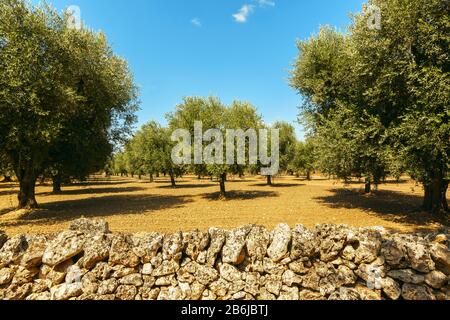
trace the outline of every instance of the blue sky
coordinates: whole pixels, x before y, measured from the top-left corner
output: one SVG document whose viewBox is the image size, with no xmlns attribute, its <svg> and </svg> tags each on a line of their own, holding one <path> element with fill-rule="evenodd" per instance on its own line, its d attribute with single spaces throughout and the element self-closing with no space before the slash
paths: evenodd
<svg viewBox="0 0 450 320">
<path fill-rule="evenodd" d="M 254 104 L 267 123 L 282 119 L 296 125 L 298 135 L 302 136 L 301 126 L 295 124 L 301 99 L 288 84 L 289 70 L 297 54 L 296 39 L 305 39 L 318 30 L 321 25 L 332 25 L 343 31 L 350 22 L 349 13 L 360 11 L 365 1 L 360 0 L 131 0 L 49 0 L 59 11 L 74 4 L 80 7 L 82 20 L 88 27 L 105 32 L 116 53 L 128 60 L 140 90 L 141 110 L 138 114 L 140 125 L 150 120 L 155 120 L 165 124 L 164 114 L 173 110 L 184 96 L 198 95 L 202 96 L 215 95 L 227 104 L 236 99 L 248 101 Z"/>
</svg>

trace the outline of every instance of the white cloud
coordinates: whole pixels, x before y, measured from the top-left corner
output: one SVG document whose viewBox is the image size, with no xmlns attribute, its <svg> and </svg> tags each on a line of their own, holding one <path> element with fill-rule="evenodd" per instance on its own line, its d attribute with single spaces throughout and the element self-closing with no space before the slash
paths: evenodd
<svg viewBox="0 0 450 320">
<path fill-rule="evenodd" d="M 275 5 L 275 1 L 269 0 L 252 0 L 254 4 L 244 4 L 241 8 L 237 13 L 233 15 L 234 20 L 239 23 L 245 23 L 247 20 L 250 14 L 252 14 L 257 7 L 263 8 L 268 7 L 274 7 Z"/>
<path fill-rule="evenodd" d="M 259 6 L 262 7 L 271 6 L 271 7 L 275 6 L 275 2 L 270 0 L 256 0 Z"/>
<path fill-rule="evenodd" d="M 202 24 L 199 18 L 194 18 L 191 20 L 191 24 L 195 26 L 196 27 L 202 27 Z"/>
<path fill-rule="evenodd" d="M 242 6 L 242 8 L 237 12 L 239 13 L 234 14 L 233 17 L 237 23 L 244 23 L 246 22 L 249 15 L 253 12 L 254 8 L 254 6 L 252 5 L 246 4 Z"/>
</svg>

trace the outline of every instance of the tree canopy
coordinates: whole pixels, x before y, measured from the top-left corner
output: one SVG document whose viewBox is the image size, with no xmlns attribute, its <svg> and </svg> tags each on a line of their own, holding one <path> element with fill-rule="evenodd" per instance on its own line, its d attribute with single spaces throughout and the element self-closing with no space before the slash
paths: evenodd
<svg viewBox="0 0 450 320">
<path fill-rule="evenodd" d="M 13 169 L 20 183 L 19 208 L 32 208 L 37 206 L 34 194 L 35 183 L 38 176 L 49 168 L 56 174 L 84 175 L 103 165 L 111 151 L 113 142 L 121 140 L 128 134 L 135 119 L 134 114 L 137 108 L 137 90 L 126 62 L 114 54 L 102 33 L 94 33 L 86 28 L 76 29 L 70 27 L 67 14 L 60 15 L 48 5 L 33 6 L 22 0 L 0 0 L 0 152 Z"/>
</svg>

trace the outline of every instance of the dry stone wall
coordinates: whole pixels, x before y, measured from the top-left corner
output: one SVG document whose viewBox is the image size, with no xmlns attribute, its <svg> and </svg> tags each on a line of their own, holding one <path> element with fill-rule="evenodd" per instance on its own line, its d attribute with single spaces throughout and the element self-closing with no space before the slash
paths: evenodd
<svg viewBox="0 0 450 320">
<path fill-rule="evenodd" d="M 431 235 L 407 235 L 393 234 L 377 229 L 355 229 L 344 226 L 320 225 L 311 231 L 300 225 L 293 229 L 282 223 L 271 232 L 260 226 L 250 225 L 229 231 L 213 228 L 206 232 L 198 231 L 165 235 L 156 233 L 128 234 L 109 233 L 107 222 L 82 219 L 71 224 L 68 230 L 55 235 L 22 235 L 9 238 L 0 231 L 0 299 L 25 300 L 190 300 L 370 300 L 390 299 L 423 300 L 450 300 L 450 240 L 448 231 Z"/>
</svg>

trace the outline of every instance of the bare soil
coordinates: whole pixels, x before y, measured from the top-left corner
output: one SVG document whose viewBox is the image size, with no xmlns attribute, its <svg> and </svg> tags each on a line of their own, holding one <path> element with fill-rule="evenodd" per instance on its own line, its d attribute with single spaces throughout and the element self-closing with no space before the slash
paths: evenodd
<svg viewBox="0 0 450 320">
<path fill-rule="evenodd" d="M 292 177 L 276 178 L 274 187 L 266 186 L 263 177 L 248 177 L 242 180 L 237 178 L 227 182 L 228 200 L 218 200 L 219 183 L 208 180 L 198 180 L 193 177 L 187 177 L 178 181 L 178 188 L 170 188 L 170 180 L 162 178 L 152 183 L 148 181 L 120 177 L 104 178 L 91 178 L 88 182 L 63 187 L 63 193 L 56 195 L 52 194 L 51 185 L 37 187 L 37 198 L 40 208 L 31 212 L 15 211 L 18 186 L 14 183 L 0 183 L 0 228 L 11 235 L 26 233 L 52 233 L 64 230 L 70 222 L 81 217 L 106 219 L 109 223 L 111 231 L 133 233 L 155 231 L 165 233 L 179 231 L 206 230 L 210 227 L 232 228 L 248 224 L 257 224 L 272 228 L 281 223 L 287 223 L 291 225 L 302 224 L 308 227 L 326 223 L 341 224 L 357 227 L 380 226 L 400 232 L 412 232 L 433 231 L 450 224 L 448 216 L 437 217 L 425 212 L 420 211 L 423 189 L 411 181 L 405 180 L 399 183 L 389 182 L 380 186 L 379 190 L 370 195 L 364 195 L 363 191 L 364 185 L 357 180 L 345 186 L 342 182 L 316 177 L 311 181 Z"/>
</svg>

